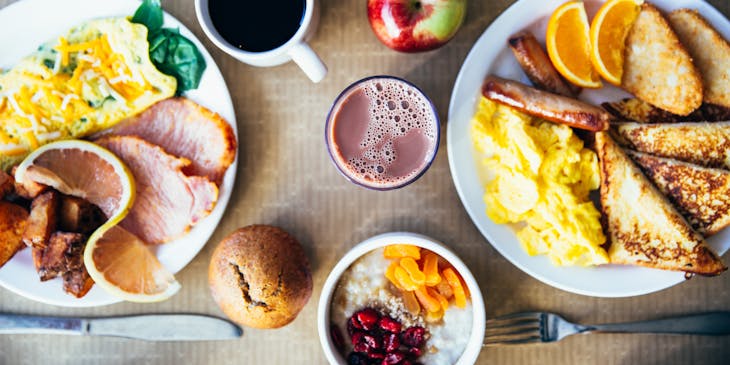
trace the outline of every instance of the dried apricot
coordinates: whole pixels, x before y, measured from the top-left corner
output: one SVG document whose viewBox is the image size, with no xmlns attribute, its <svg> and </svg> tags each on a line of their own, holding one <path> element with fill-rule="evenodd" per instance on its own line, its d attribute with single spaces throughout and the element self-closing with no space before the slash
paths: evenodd
<svg viewBox="0 0 730 365">
<path fill-rule="evenodd" d="M 405 257 L 400 260 L 400 265 L 408 274 L 413 282 L 417 285 L 424 285 L 426 280 L 425 274 L 420 270 L 418 265 L 415 260 L 411 257 Z"/>
<path fill-rule="evenodd" d="M 427 288 L 427 293 L 431 296 L 435 298 L 440 304 L 444 312 L 448 309 L 449 303 L 448 299 L 447 299 L 438 293 L 435 289 L 431 288 Z"/>
<path fill-rule="evenodd" d="M 435 287 L 436 289 L 444 298 L 449 299 L 453 296 L 453 291 L 451 287 L 446 280 L 441 280 Z"/>
<path fill-rule="evenodd" d="M 423 266 L 423 271 L 425 275 L 425 284 L 428 286 L 434 286 L 440 283 L 442 278 L 439 274 L 438 269 L 438 255 L 428 251 L 425 255 Z"/>
<path fill-rule="evenodd" d="M 394 275 L 396 280 L 401 287 L 405 290 L 411 291 L 417 289 L 418 285 L 413 282 L 407 272 L 401 266 L 397 266 L 394 270 Z"/>
<path fill-rule="evenodd" d="M 402 244 L 395 244 L 384 247 L 384 257 L 390 259 L 394 259 L 406 257 L 411 257 L 418 261 L 421 258 L 420 247 L 412 245 Z"/>
<path fill-rule="evenodd" d="M 415 292 L 416 297 L 421 304 L 426 310 L 428 312 L 436 312 L 442 308 L 440 303 L 437 299 L 433 297 L 427 292 L 427 288 L 424 286 L 420 286 Z"/>
<path fill-rule="evenodd" d="M 402 296 L 406 309 L 413 315 L 418 315 L 420 312 L 420 305 L 417 299 L 412 291 L 402 291 Z"/>
<path fill-rule="evenodd" d="M 440 309 L 434 312 L 427 312 L 425 316 L 425 321 L 431 323 L 437 322 L 441 320 L 442 319 L 444 314 L 444 309 Z"/>
<path fill-rule="evenodd" d="M 402 291 L 403 290 L 405 290 L 400 284 L 395 276 L 395 268 L 400 266 L 398 262 L 394 260 L 389 266 L 386 270 L 385 275 L 388 280 L 397 288 Z"/>
<path fill-rule="evenodd" d="M 464 287 L 456 273 L 450 268 L 448 268 L 443 270 L 444 277 L 452 288 L 454 296 L 454 301 L 456 306 L 460 308 L 465 308 L 466 304 L 466 295 L 464 289 Z"/>
</svg>

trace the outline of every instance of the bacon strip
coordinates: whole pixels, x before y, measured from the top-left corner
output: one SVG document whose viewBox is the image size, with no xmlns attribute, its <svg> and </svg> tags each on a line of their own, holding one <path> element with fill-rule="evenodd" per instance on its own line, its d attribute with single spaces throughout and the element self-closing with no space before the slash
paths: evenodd
<svg viewBox="0 0 730 365">
<path fill-rule="evenodd" d="M 611 119 L 611 115 L 599 107 L 568 97 L 539 90 L 517 82 L 490 75 L 485 80 L 481 93 L 487 98 L 496 102 L 513 107 L 527 114 L 554 122 L 568 125 L 575 128 L 593 131 L 607 130 Z"/>
</svg>

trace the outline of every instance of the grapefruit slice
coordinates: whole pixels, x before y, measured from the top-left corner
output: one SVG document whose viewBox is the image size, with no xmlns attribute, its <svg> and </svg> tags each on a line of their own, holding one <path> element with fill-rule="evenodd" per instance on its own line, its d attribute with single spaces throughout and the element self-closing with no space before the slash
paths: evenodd
<svg viewBox="0 0 730 365">
<path fill-rule="evenodd" d="M 89 239 L 84 254 L 84 260 L 87 270 L 93 279 L 109 293 L 125 300 L 133 302 L 157 302 L 167 299 L 176 293 L 181 287 L 170 272 L 165 269 L 147 245 L 134 235 L 120 227 L 116 225 L 97 235 L 98 231 Z"/>
<path fill-rule="evenodd" d="M 84 250 L 84 263 L 89 274 L 97 284 L 111 294 L 128 301 L 141 302 L 161 301 L 168 298 L 177 292 L 180 286 L 171 274 L 163 267 L 154 254 L 141 240 L 116 225 L 127 215 L 133 204 L 136 190 L 133 176 L 123 162 L 107 149 L 89 142 L 78 140 L 68 140 L 51 143 L 43 146 L 32 153 L 20 164 L 16 172 L 16 180 L 21 183 L 31 181 L 50 186 L 62 193 L 84 199 L 98 206 L 109 219 L 91 235 Z"/>
<path fill-rule="evenodd" d="M 124 163 L 111 152 L 93 143 L 79 140 L 65 140 L 44 145 L 29 155 L 19 166 L 16 172 L 15 179 L 20 183 L 31 181 L 52 187 L 64 194 L 78 197 L 98 206 L 108 219 L 106 225 L 112 226 L 121 221 L 131 208 L 135 197 L 136 190 L 133 176 Z"/>
</svg>

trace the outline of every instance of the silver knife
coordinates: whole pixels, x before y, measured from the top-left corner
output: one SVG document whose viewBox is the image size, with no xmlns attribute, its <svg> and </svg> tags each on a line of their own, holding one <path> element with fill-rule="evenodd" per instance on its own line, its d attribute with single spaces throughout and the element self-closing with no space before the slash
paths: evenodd
<svg viewBox="0 0 730 365">
<path fill-rule="evenodd" d="M 0 314 L 0 334 L 58 334 L 92 336 L 107 336 L 120 337 L 153 341 L 194 341 L 235 339 L 242 336 L 242 329 L 236 325 L 226 320 L 211 316 L 191 314 L 149 314 L 112 317 L 84 318 L 34 316 L 11 314 Z"/>
</svg>

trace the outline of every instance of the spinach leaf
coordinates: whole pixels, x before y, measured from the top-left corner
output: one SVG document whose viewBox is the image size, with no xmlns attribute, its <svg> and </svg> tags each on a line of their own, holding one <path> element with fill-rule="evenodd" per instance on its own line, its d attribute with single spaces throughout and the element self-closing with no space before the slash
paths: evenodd
<svg viewBox="0 0 730 365">
<path fill-rule="evenodd" d="M 160 71 L 177 79 L 177 87 L 176 94 L 180 95 L 186 91 L 197 88 L 206 66 L 205 60 L 195 45 L 188 39 L 180 34 L 178 29 L 162 28 L 163 20 L 163 15 L 159 0 L 144 0 L 132 18 L 132 22 L 145 25 L 148 29 L 149 55 L 152 62 Z"/>
<path fill-rule="evenodd" d="M 206 67 L 206 63 L 202 55 L 194 44 L 189 40 L 180 34 L 177 29 L 164 28 L 154 34 L 150 41 L 150 58 L 160 71 L 164 73 L 175 77 L 178 83 L 177 90 L 178 95 L 185 91 L 197 88 L 203 73 Z"/>
<path fill-rule="evenodd" d="M 144 0 L 143 2 L 136 11 L 131 20 L 134 23 L 144 24 L 148 29 L 148 37 L 158 30 L 162 28 L 163 20 L 163 14 L 159 0 Z"/>
</svg>

